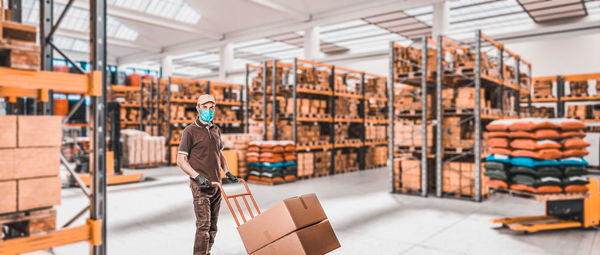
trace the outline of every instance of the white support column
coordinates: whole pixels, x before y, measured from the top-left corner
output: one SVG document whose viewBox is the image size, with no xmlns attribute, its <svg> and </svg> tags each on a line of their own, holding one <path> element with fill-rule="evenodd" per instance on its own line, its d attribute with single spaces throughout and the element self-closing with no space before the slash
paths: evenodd
<svg viewBox="0 0 600 255">
<path fill-rule="evenodd" d="M 228 82 L 229 78 L 227 77 L 227 73 L 231 71 L 233 66 L 234 55 L 234 51 L 233 46 L 230 42 L 220 47 L 220 57 L 219 76 L 219 80 L 223 82 Z"/>
<path fill-rule="evenodd" d="M 433 40 L 437 40 L 437 35 L 444 35 L 448 32 L 449 28 L 449 20 L 450 6 L 448 1 L 442 1 L 433 3 L 433 13 L 432 34 Z"/>
<path fill-rule="evenodd" d="M 173 73 L 172 56 L 168 55 L 161 58 L 160 63 L 162 75 L 164 78 L 171 76 Z"/>
<path fill-rule="evenodd" d="M 319 27 L 310 27 L 304 31 L 304 59 L 311 60 L 313 60 L 317 58 L 320 58 L 320 38 L 319 40 L 320 31 Z"/>
</svg>

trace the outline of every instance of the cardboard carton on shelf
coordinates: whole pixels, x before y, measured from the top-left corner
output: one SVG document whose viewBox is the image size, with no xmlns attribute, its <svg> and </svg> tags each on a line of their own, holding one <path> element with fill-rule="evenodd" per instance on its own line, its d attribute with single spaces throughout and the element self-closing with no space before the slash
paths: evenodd
<svg viewBox="0 0 600 255">
<path fill-rule="evenodd" d="M 308 194 L 301 196 L 285 199 L 269 209 L 238 227 L 238 231 L 249 255 L 285 236 L 304 228 L 328 219 L 315 194 Z M 265 255 L 271 253 L 261 253 Z"/>
<path fill-rule="evenodd" d="M 60 177 L 56 176 L 47 177 L 28 179 L 23 179 L 17 180 L 18 194 L 18 198 L 17 202 L 19 211 L 55 206 L 61 204 L 61 182 Z"/>
<path fill-rule="evenodd" d="M 14 165 L 15 177 L 19 179 L 24 178 L 29 178 L 49 176 L 56 176 L 59 174 L 60 164 L 60 147 L 41 147 L 39 148 L 18 148 L 14 150 Z"/>
<path fill-rule="evenodd" d="M 56 146 L 61 146 L 62 140 L 62 116 L 17 116 L 17 135 L 18 147 L 33 147 Z"/>
<path fill-rule="evenodd" d="M 0 214 L 13 212 L 17 210 L 17 180 L 11 180 L 9 181 L 0 181 L 0 194 L 2 194 L 0 197 Z"/>
<path fill-rule="evenodd" d="M 6 115 L 4 116 L 0 116 L 0 148 L 15 148 L 17 145 L 17 116 L 11 115 Z"/>
</svg>

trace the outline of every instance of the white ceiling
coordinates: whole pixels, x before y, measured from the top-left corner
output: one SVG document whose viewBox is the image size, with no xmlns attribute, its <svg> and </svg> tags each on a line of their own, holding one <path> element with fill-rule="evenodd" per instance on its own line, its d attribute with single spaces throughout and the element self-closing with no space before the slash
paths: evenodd
<svg viewBox="0 0 600 255">
<path fill-rule="evenodd" d="M 176 63 L 175 70 L 185 70 L 185 74 L 212 72 L 219 64 L 218 47 L 225 43 L 234 43 L 235 59 L 234 66 L 257 62 L 268 58 L 289 59 L 302 56 L 302 43 L 303 30 L 311 26 L 321 26 L 320 38 L 324 53 L 357 53 L 386 48 L 390 40 L 400 41 L 431 32 L 432 14 L 431 3 L 444 0 L 354 0 L 334 1 L 312 0 L 107 0 L 109 59 L 157 69 L 160 56 L 171 55 Z M 495 31 L 533 26 L 536 22 L 531 15 L 545 10 L 537 10 L 538 3 L 546 0 L 456 0 L 450 2 L 450 35 L 458 38 L 471 36 L 474 30 Z M 85 52 L 89 28 L 86 23 L 89 2 L 85 0 L 74 0 L 74 5 L 56 33 L 55 40 L 66 51 L 78 56 Z M 37 0 L 23 0 L 23 22 L 36 25 L 39 9 Z M 585 6 L 588 14 L 595 17 L 600 17 L 600 1 L 585 0 L 578 8 Z M 59 18 L 59 11 L 69 0 L 55 0 L 55 19 Z M 560 0 L 555 2 L 575 2 L 571 0 Z"/>
</svg>

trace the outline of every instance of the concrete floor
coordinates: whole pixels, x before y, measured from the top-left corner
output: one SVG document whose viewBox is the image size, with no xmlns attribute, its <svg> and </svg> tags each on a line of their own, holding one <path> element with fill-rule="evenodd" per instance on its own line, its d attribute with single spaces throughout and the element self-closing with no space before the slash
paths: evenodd
<svg viewBox="0 0 600 255">
<path fill-rule="evenodd" d="M 600 255 L 600 231 L 579 229 L 562 231 L 552 231 L 526 235 L 505 230 L 488 221 L 493 218 L 500 217 L 542 214 L 544 208 L 542 203 L 501 195 L 496 195 L 481 203 L 451 199 L 425 198 L 389 193 L 389 173 L 384 168 L 318 178 L 277 186 L 250 185 L 260 209 L 266 209 L 283 199 L 301 194 L 316 193 L 341 243 L 341 247 L 331 254 L 579 254 Z M 195 228 L 191 193 L 188 186 L 188 179 L 175 167 L 141 170 L 154 179 L 143 183 L 114 186 L 109 187 L 108 200 L 108 254 L 191 254 Z M 219 230 L 212 254 L 244 254 L 245 250 L 235 227 L 235 223 L 225 203 L 222 203 L 219 224 Z M 58 207 L 58 222 L 60 226 L 88 203 L 79 190 L 75 188 L 64 189 L 62 205 Z M 89 247 L 86 242 L 53 249 L 56 254 L 87 254 Z M 241 192 L 241 185 L 225 185 L 228 192 Z M 83 224 L 83 219 L 76 224 Z"/>
</svg>

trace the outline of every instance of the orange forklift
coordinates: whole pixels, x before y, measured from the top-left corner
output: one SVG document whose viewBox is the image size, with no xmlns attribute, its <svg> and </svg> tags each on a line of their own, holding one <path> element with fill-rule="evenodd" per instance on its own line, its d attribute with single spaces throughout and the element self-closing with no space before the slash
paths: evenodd
<svg viewBox="0 0 600 255">
<path fill-rule="evenodd" d="M 577 228 L 597 228 L 600 224 L 600 189 L 598 179 L 589 177 L 588 192 L 584 193 L 543 194 L 539 195 L 524 194 L 516 191 L 509 191 L 510 194 L 521 197 L 526 197 L 545 202 L 545 215 L 535 216 L 513 217 L 493 219 L 492 223 L 501 223 L 502 227 L 517 231 L 521 231 L 525 233 L 532 233 L 540 231 Z"/>
</svg>

